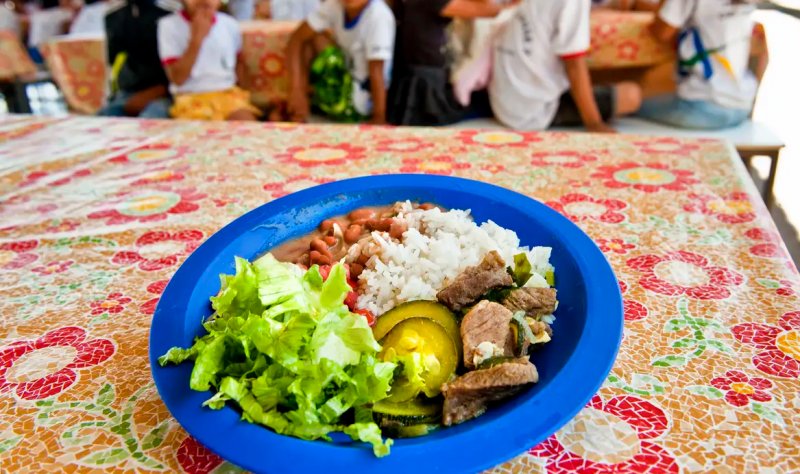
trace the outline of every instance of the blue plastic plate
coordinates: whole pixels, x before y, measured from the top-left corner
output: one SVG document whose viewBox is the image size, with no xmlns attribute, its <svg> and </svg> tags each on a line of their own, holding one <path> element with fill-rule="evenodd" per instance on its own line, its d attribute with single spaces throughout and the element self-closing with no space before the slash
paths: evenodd
<svg viewBox="0 0 800 474">
<path fill-rule="evenodd" d="M 153 317 L 150 338 L 150 360 L 154 380 L 164 403 L 187 432 L 220 456 L 241 467 L 256 472 L 372 472 L 407 474 L 414 471 L 465 473 L 493 467 L 538 444 L 570 420 L 590 400 L 611 370 L 621 339 L 623 323 L 622 300 L 615 275 L 603 255 L 590 238 L 566 218 L 537 201 L 501 187 L 465 179 L 425 175 L 390 175 L 351 179 L 311 188 L 263 205 L 230 223 L 198 248 L 177 271 L 164 292 Z M 433 202 L 452 209 L 471 209 L 476 222 L 491 220 L 518 233 L 522 245 L 551 247 L 559 300 L 553 341 L 531 357 L 540 374 L 540 382 L 514 398 L 496 405 L 479 418 L 425 437 L 396 441 L 389 456 L 377 460 L 369 447 L 341 435 L 332 442 L 306 441 L 276 434 L 266 428 L 240 421 L 238 412 L 230 406 L 216 412 L 200 405 L 212 394 L 195 392 L 188 389 L 192 363 L 161 368 L 156 359 L 174 345 L 187 347 L 204 331 L 200 323 L 211 314 L 209 298 L 220 290 L 219 273 L 234 273 L 234 255 L 252 260 L 283 241 L 311 232 L 321 220 L 361 207 L 387 204 L 401 200 Z"/>
</svg>

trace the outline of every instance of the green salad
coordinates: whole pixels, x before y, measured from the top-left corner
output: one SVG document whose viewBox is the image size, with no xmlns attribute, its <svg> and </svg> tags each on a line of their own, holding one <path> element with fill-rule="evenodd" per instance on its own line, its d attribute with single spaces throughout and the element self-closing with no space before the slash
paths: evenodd
<svg viewBox="0 0 800 474">
<path fill-rule="evenodd" d="M 380 427 L 373 421 L 372 404 L 387 397 L 397 364 L 377 358 L 381 349 L 364 317 L 351 313 L 343 302 L 350 291 L 345 268 L 340 264 L 334 265 L 325 281 L 316 264 L 306 271 L 296 265 L 279 261 L 269 253 L 252 263 L 237 257 L 235 275 L 221 275 L 222 288 L 219 294 L 211 299 L 214 315 L 203 324 L 208 334 L 197 339 L 191 348 L 172 348 L 158 360 L 161 366 L 192 360 L 194 364 L 190 379 L 191 390 L 216 392 L 203 404 L 212 409 L 222 409 L 229 400 L 239 406 L 244 420 L 266 426 L 278 433 L 305 439 L 329 439 L 330 432 L 343 432 L 355 440 L 371 443 L 376 457 L 388 456 L 392 440 L 382 438 Z"/>
</svg>

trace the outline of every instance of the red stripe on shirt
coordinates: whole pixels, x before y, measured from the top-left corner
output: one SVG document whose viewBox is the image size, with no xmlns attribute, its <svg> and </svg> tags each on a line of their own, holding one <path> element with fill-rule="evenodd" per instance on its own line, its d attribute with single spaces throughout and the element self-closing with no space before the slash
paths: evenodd
<svg viewBox="0 0 800 474">
<path fill-rule="evenodd" d="M 582 51 L 580 52 L 570 53 L 568 54 L 562 55 L 559 57 L 563 60 L 567 60 L 579 58 L 587 55 L 589 51 Z"/>
<path fill-rule="evenodd" d="M 177 62 L 178 62 L 179 58 L 175 57 L 171 58 L 167 58 L 162 60 L 161 62 L 163 66 L 169 66 Z"/>
</svg>

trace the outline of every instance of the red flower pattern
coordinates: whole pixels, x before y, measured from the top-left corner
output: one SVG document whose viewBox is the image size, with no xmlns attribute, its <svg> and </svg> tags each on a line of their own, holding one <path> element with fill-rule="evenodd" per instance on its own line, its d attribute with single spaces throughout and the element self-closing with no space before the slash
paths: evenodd
<svg viewBox="0 0 800 474">
<path fill-rule="evenodd" d="M 115 352 L 114 344 L 108 339 L 87 339 L 86 331 L 79 327 L 64 327 L 46 333 L 38 339 L 17 341 L 0 349 L 0 393 L 14 391 L 19 398 L 26 400 L 38 400 L 59 394 L 73 385 L 78 379 L 77 370 L 98 365 L 110 358 Z M 33 365 L 28 360 L 36 360 Z"/>
<path fill-rule="evenodd" d="M 643 273 L 639 281 L 640 285 L 646 289 L 663 295 L 672 296 L 685 295 L 691 298 L 701 300 L 715 300 L 728 298 L 731 294 L 730 287 L 742 285 L 744 277 L 738 273 L 727 268 L 711 266 L 706 258 L 698 254 L 685 251 L 674 251 L 663 256 L 651 255 L 645 255 L 627 260 L 627 266 Z"/>
<path fill-rule="evenodd" d="M 295 146 L 287 148 L 287 153 L 276 155 L 276 158 L 283 163 L 293 164 L 297 164 L 303 167 L 313 167 L 321 165 L 343 165 L 349 161 L 356 161 L 366 158 L 366 147 L 355 146 L 345 143 L 335 145 L 318 143 L 307 146 Z"/>
<path fill-rule="evenodd" d="M 715 378 L 710 382 L 712 386 L 720 390 L 725 391 L 725 400 L 731 405 L 735 407 L 743 407 L 748 405 L 751 400 L 758 402 L 768 402 L 772 400 L 772 396 L 766 391 L 773 387 L 772 382 L 766 379 L 757 377 L 751 378 L 741 371 L 735 370 L 727 371 L 725 376 Z"/>
<path fill-rule="evenodd" d="M 115 203 L 113 208 L 90 213 L 87 217 L 91 219 L 104 219 L 107 225 L 116 225 L 134 222 L 148 222 L 164 220 L 171 214 L 184 214 L 196 211 L 200 208 L 198 201 L 206 197 L 206 194 L 200 193 L 193 188 L 182 189 L 173 191 L 168 188 L 156 188 L 158 189 L 123 194 L 121 199 Z"/>
<path fill-rule="evenodd" d="M 789 280 L 784 279 L 779 281 L 781 286 L 776 290 L 776 293 L 781 296 L 788 297 L 794 296 L 798 293 L 800 286 L 797 282 L 793 282 Z"/>
<path fill-rule="evenodd" d="M 157 295 L 159 297 L 153 298 L 142 304 L 139 308 L 142 313 L 151 315 L 154 314 L 156 308 L 161 295 L 165 289 L 168 283 L 168 280 L 160 280 L 147 285 L 146 291 L 151 294 Z"/>
<path fill-rule="evenodd" d="M 624 320 L 627 322 L 639 321 L 645 319 L 649 314 L 648 308 L 643 304 L 637 301 L 625 298 L 623 298 L 624 314 Z M 622 295 L 623 294 L 627 293 L 628 287 L 624 281 L 620 281 L 619 283 Z"/>
<path fill-rule="evenodd" d="M 26 241 L 13 242 L 0 244 L 0 268 L 7 269 L 19 269 L 37 260 L 39 256 L 30 252 L 37 248 L 40 243 L 36 240 L 30 240 Z"/>
<path fill-rule="evenodd" d="M 316 177 L 306 174 L 302 174 L 283 180 L 276 182 L 268 183 L 263 186 L 264 190 L 269 192 L 273 198 L 278 198 L 309 187 L 331 182 L 332 178 L 320 177 Z"/>
<path fill-rule="evenodd" d="M 35 267 L 30 271 L 32 271 L 41 275 L 50 275 L 58 273 L 63 273 L 68 269 L 74 264 L 74 260 L 67 260 L 65 261 L 54 261 L 42 266 Z"/>
<path fill-rule="evenodd" d="M 629 472 L 678 473 L 679 467 L 675 458 L 655 441 L 667 431 L 669 422 L 663 410 L 650 402 L 633 396 L 617 396 L 605 402 L 596 395 L 583 411 L 564 428 L 539 445 L 530 450 L 529 455 L 547 459 L 547 473 L 563 474 L 579 472 L 595 474 Z M 579 426 L 584 426 L 592 432 L 583 433 L 584 428 L 575 429 Z M 572 435 L 577 430 L 579 435 Z"/>
<path fill-rule="evenodd" d="M 539 152 L 532 154 L 531 165 L 544 167 L 554 165 L 566 168 L 579 168 L 591 162 L 597 161 L 597 157 L 592 154 L 581 153 L 573 151 L 555 151 L 551 152 Z"/>
<path fill-rule="evenodd" d="M 793 311 L 785 314 L 781 317 L 777 326 L 760 323 L 742 323 L 733 327 L 732 332 L 735 338 L 742 343 L 753 346 L 761 351 L 751 358 L 753 365 L 760 371 L 770 375 L 786 378 L 800 378 L 800 311 Z"/>
<path fill-rule="evenodd" d="M 181 444 L 177 451 L 176 456 L 179 464 L 186 474 L 209 474 L 224 462 L 223 459 L 212 452 L 193 438 L 188 436 Z"/>
<path fill-rule="evenodd" d="M 756 219 L 755 210 L 748 194 L 741 192 L 736 192 L 723 197 L 711 195 L 701 195 L 692 193 L 687 197 L 694 202 L 684 205 L 684 211 L 700 213 L 715 217 L 718 221 L 730 224 L 736 224 L 750 222 Z"/>
<path fill-rule="evenodd" d="M 427 159 L 419 158 L 409 158 L 403 159 L 403 164 L 399 171 L 403 173 L 422 173 L 444 175 L 451 175 L 454 171 L 471 168 L 470 163 L 458 162 L 453 156 L 436 156 Z"/>
<path fill-rule="evenodd" d="M 699 182 L 691 170 L 671 169 L 666 164 L 656 163 L 626 162 L 618 165 L 608 165 L 597 167 L 598 171 L 592 174 L 591 177 L 603 180 L 604 186 L 614 189 L 631 187 L 642 192 L 653 193 L 661 190 L 678 191 L 685 191 L 689 186 Z"/>
<path fill-rule="evenodd" d="M 632 143 L 639 147 L 640 151 L 647 154 L 668 154 L 687 155 L 691 152 L 701 149 L 699 145 L 692 144 L 680 139 L 668 137 L 661 138 L 649 138 L 646 140 Z"/>
<path fill-rule="evenodd" d="M 375 150 L 383 152 L 392 152 L 407 153 L 418 152 L 428 148 L 432 148 L 433 144 L 427 141 L 417 138 L 410 137 L 408 138 L 393 140 L 383 140 L 378 142 Z"/>
<path fill-rule="evenodd" d="M 636 59 L 638 55 L 640 47 L 636 41 L 630 40 L 620 42 L 617 46 L 617 57 L 620 59 L 630 60 L 632 61 Z"/>
<path fill-rule="evenodd" d="M 601 238 L 595 240 L 601 251 L 608 253 L 610 252 L 622 255 L 627 254 L 629 250 L 632 250 L 636 248 L 636 245 L 625 242 L 623 239 L 615 238 L 609 239 Z"/>
<path fill-rule="evenodd" d="M 91 312 L 92 315 L 99 315 L 104 313 L 117 314 L 124 310 L 126 304 L 130 303 L 132 299 L 121 294 L 123 293 L 115 292 L 108 295 L 105 299 L 98 301 L 93 301 L 90 305 L 92 309 Z"/>
<path fill-rule="evenodd" d="M 137 265 L 140 270 L 149 272 L 158 271 L 175 265 L 181 257 L 188 255 L 198 247 L 203 237 L 203 233 L 198 230 L 188 230 L 171 233 L 166 231 L 154 231 L 148 232 L 139 237 L 135 243 L 136 251 L 121 251 L 112 256 L 112 262 L 119 265 Z"/>
<path fill-rule="evenodd" d="M 550 201 L 545 204 L 563 214 L 571 220 L 576 222 L 580 222 L 588 220 L 593 220 L 604 223 L 617 224 L 622 222 L 626 219 L 625 215 L 619 212 L 627 208 L 628 204 L 623 201 L 615 199 L 601 199 L 595 198 L 586 194 L 576 193 L 563 195 L 558 201 Z"/>
<path fill-rule="evenodd" d="M 494 148 L 513 147 L 527 147 L 534 143 L 542 141 L 541 135 L 537 132 L 521 132 L 506 130 L 466 130 L 459 133 L 456 139 L 467 145 L 476 145 Z"/>
<path fill-rule="evenodd" d="M 749 248 L 751 254 L 759 257 L 768 258 L 788 258 L 787 253 L 781 245 L 781 241 L 779 236 L 773 232 L 768 231 L 762 228 L 752 228 L 743 234 L 749 239 L 759 242 Z"/>
</svg>

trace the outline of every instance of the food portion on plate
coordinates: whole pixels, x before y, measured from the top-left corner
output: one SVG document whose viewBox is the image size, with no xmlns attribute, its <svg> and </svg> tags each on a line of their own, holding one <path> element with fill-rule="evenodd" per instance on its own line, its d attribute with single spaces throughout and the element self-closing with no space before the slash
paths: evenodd
<svg viewBox="0 0 800 474">
<path fill-rule="evenodd" d="M 198 338 L 190 349 L 174 348 L 158 360 L 161 365 L 194 361 L 189 387 L 199 391 L 216 391 L 204 405 L 219 410 L 229 401 L 239 407 L 243 419 L 269 427 L 276 432 L 305 439 L 330 439 L 330 433 L 342 432 L 357 440 L 371 443 L 376 456 L 388 455 L 393 438 L 420 436 L 482 415 L 492 403 L 509 397 L 539 380 L 537 370 L 528 357 L 532 349 L 550 341 L 557 302 L 549 247 L 521 247 L 517 234 L 490 221 L 477 225 L 466 210 L 444 210 L 434 205 L 399 202 L 387 207 L 363 208 L 322 222 L 315 232 L 278 246 L 252 263 L 237 257 L 235 275 L 221 275 L 221 291 L 210 300 L 215 313 L 203 324 L 208 334 Z"/>
</svg>

